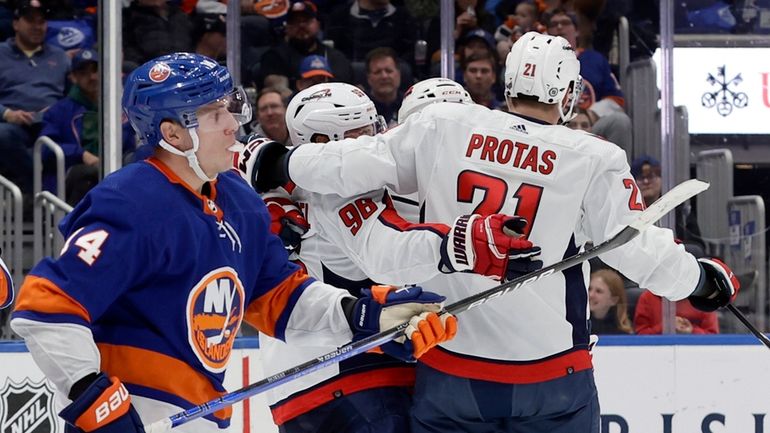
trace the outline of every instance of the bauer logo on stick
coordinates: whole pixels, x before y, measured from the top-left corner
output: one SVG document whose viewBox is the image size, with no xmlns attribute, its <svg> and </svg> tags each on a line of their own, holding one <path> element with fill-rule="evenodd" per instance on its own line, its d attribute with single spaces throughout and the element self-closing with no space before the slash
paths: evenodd
<svg viewBox="0 0 770 433">
<path fill-rule="evenodd" d="M 217 373 L 224 371 L 232 351 L 233 344 L 243 318 L 244 304 L 244 290 L 236 272 L 232 268 L 224 267 L 211 271 L 200 280 L 191 291 L 188 297 L 187 308 L 188 341 L 196 356 L 207 370 Z"/>
<path fill-rule="evenodd" d="M 169 66 L 166 63 L 160 62 L 153 66 L 150 70 L 148 74 L 150 79 L 154 82 L 159 83 L 164 81 L 170 76 L 171 70 Z"/>
</svg>

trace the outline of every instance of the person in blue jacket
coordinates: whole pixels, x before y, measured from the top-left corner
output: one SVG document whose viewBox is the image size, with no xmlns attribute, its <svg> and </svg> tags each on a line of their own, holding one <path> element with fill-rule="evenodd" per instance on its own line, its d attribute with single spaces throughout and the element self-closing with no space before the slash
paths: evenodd
<svg viewBox="0 0 770 433">
<path fill-rule="evenodd" d="M 98 106 L 100 86 L 98 64 L 98 53 L 91 49 L 82 49 L 76 53 L 72 60 L 70 77 L 73 83 L 67 96 L 52 106 L 45 112 L 40 136 L 47 136 L 63 148 L 65 159 L 65 169 L 67 171 L 65 200 L 74 205 L 98 182 L 101 146 L 98 125 L 99 119 Z M 54 160 L 51 152 L 44 148 L 43 157 L 45 162 L 44 189 L 55 191 L 53 166 Z M 125 117 L 123 121 L 122 142 L 124 154 L 135 149 L 135 136 L 133 130 Z"/>
</svg>

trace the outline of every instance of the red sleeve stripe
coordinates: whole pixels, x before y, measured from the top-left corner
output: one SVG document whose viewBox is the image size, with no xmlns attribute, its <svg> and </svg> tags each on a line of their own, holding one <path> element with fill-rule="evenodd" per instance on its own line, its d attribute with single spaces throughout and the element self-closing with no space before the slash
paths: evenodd
<svg viewBox="0 0 770 433">
<path fill-rule="evenodd" d="M 34 276 L 28 276 L 24 281 L 20 289 L 15 311 L 20 312 L 24 311 L 52 315 L 69 315 L 74 316 L 90 324 L 91 323 L 90 314 L 82 305 L 67 294 L 53 282 L 45 278 Z"/>
<path fill-rule="evenodd" d="M 394 207 L 391 199 L 389 195 L 385 194 L 383 202 L 387 208 L 380 213 L 379 220 L 385 225 L 401 232 L 415 230 L 427 230 L 435 233 L 442 237 L 447 235 L 450 231 L 450 227 L 444 224 L 438 223 L 424 223 L 420 224 L 416 223 L 412 223 L 403 219 L 397 212 Z"/>
<path fill-rule="evenodd" d="M 282 282 L 275 287 L 252 302 L 248 306 L 244 318 L 248 323 L 260 331 L 272 337 L 276 337 L 277 325 L 286 308 L 290 312 L 296 300 L 297 297 L 293 295 L 295 291 L 304 289 L 305 283 L 311 278 L 301 270 L 297 270 Z M 281 335 L 284 332 L 280 330 Z"/>
</svg>

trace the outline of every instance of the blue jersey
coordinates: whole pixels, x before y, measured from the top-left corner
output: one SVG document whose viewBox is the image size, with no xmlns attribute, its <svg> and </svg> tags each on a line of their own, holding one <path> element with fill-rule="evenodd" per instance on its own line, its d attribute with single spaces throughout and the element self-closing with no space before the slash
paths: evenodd
<svg viewBox="0 0 770 433">
<path fill-rule="evenodd" d="M 260 197 L 234 172 L 224 173 L 203 188 L 205 196 L 193 191 L 159 160 L 153 159 L 127 166 L 111 175 L 90 192 L 62 222 L 60 229 L 67 240 L 59 260 L 46 259 L 33 268 L 22 287 L 13 320 L 15 329 L 34 323 L 66 324 L 89 328 L 98 348 L 102 371 L 120 378 L 132 394 L 188 408 L 223 394 L 224 371 L 241 323 L 244 319 L 267 335 L 285 339 L 290 316 L 304 290 L 313 283 L 312 305 L 325 289 L 288 260 L 281 240 L 269 232 L 269 215 Z M 227 426 L 231 410 L 227 408 L 208 418 L 222 427 Z M 343 340 L 350 338 L 346 323 Z M 307 316 L 307 305 L 297 316 Z M 330 315 L 322 310 L 317 315 Z"/>
</svg>

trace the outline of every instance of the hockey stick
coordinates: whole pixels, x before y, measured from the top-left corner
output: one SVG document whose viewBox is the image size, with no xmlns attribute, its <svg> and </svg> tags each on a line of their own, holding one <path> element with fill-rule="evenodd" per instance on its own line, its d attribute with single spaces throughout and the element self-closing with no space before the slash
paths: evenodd
<svg viewBox="0 0 770 433">
<path fill-rule="evenodd" d="M 743 314 L 733 304 L 729 304 L 725 307 L 736 316 L 750 331 L 753 334 L 766 346 L 770 349 L 770 338 L 763 334 L 753 326 Z"/>
<path fill-rule="evenodd" d="M 539 280 L 545 277 L 567 269 L 618 247 L 630 241 L 681 203 L 708 188 L 709 184 L 692 178 L 673 188 L 640 214 L 636 220 L 622 229 L 610 239 L 585 251 L 554 264 L 487 290 L 458 301 L 446 307 L 444 311 L 455 315 L 481 305 L 487 301 Z M 401 336 L 408 326 L 408 322 L 355 342 L 347 344 L 331 352 L 232 392 L 144 427 L 147 433 L 159 433 L 209 414 L 287 382 L 306 375 L 379 346 Z"/>
</svg>

